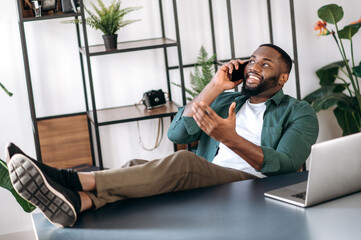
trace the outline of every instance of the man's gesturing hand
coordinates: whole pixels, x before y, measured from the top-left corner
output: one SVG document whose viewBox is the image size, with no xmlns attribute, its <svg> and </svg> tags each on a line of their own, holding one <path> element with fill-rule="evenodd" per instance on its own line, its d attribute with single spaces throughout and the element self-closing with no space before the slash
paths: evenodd
<svg viewBox="0 0 361 240">
<path fill-rule="evenodd" d="M 230 137 L 236 134 L 235 127 L 235 108 L 236 104 L 234 101 L 229 108 L 229 114 L 228 118 L 224 119 L 222 118 L 213 111 L 213 109 L 202 102 L 198 103 L 195 102 L 192 107 L 194 113 L 193 117 L 196 122 L 201 129 L 208 135 L 218 141 L 223 142 Z"/>
</svg>

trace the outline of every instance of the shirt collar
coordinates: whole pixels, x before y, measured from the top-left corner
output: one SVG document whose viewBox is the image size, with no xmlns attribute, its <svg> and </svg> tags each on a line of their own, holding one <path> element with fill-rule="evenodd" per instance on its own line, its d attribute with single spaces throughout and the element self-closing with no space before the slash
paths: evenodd
<svg viewBox="0 0 361 240">
<path fill-rule="evenodd" d="M 281 102 L 284 96 L 283 90 L 281 89 L 269 99 L 266 102 L 266 106 L 268 106 L 272 100 L 276 105 L 279 105 Z"/>
<path fill-rule="evenodd" d="M 271 97 L 271 98 L 267 100 L 265 104 L 267 105 L 265 106 L 269 106 L 271 103 L 272 102 L 277 105 L 279 105 L 282 100 L 284 96 L 283 90 L 281 89 L 276 93 Z M 249 98 L 243 95 L 239 95 L 241 96 L 237 96 L 235 99 L 236 102 L 241 101 L 245 102 L 245 101 Z"/>
</svg>

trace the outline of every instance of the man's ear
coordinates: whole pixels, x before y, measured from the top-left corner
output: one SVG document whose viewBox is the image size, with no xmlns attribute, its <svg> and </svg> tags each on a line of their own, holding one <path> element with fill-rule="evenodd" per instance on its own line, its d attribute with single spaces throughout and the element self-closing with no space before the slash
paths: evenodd
<svg viewBox="0 0 361 240">
<path fill-rule="evenodd" d="M 283 86 L 288 80 L 289 76 L 289 73 L 281 73 L 278 81 L 278 84 Z"/>
</svg>

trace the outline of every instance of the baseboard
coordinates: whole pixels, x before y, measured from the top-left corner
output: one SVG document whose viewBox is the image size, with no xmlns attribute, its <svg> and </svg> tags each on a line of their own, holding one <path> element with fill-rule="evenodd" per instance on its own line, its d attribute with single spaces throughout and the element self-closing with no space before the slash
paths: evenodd
<svg viewBox="0 0 361 240">
<path fill-rule="evenodd" d="M 29 230 L 27 231 L 17 232 L 1 235 L 0 236 L 0 240 L 32 240 L 36 240 L 35 235 L 33 230 Z"/>
</svg>

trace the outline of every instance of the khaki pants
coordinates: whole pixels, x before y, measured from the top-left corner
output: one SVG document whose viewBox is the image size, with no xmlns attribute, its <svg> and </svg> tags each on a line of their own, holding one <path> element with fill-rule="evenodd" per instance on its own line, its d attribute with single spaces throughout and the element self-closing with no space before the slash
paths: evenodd
<svg viewBox="0 0 361 240">
<path fill-rule="evenodd" d="M 258 178 L 247 173 L 233 169 L 221 167 L 217 165 L 213 164 L 191 152 L 182 150 L 161 159 L 150 161 L 136 159 L 130 161 L 121 168 L 94 172 L 96 181 L 96 192 L 87 192 L 97 209 L 109 203 L 128 198 L 136 198 L 150 196 L 165 193 L 216 185 L 249 179 Z"/>
</svg>

